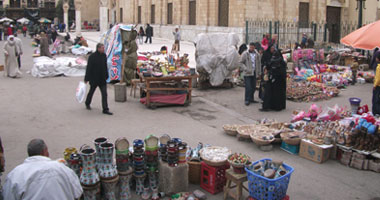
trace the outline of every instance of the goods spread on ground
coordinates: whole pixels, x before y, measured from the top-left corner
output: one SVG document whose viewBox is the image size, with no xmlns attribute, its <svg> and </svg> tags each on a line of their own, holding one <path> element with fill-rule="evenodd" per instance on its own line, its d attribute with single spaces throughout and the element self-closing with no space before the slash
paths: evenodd
<svg viewBox="0 0 380 200">
<path fill-rule="evenodd" d="M 29 73 L 34 77 L 40 78 L 60 76 L 64 75 L 65 76 L 75 77 L 80 76 L 84 76 L 86 70 L 87 62 L 86 58 L 80 57 L 77 58 L 73 57 L 63 57 L 51 58 L 42 56 L 44 57 L 38 57 L 33 59 L 34 63 L 32 68 Z"/>
<path fill-rule="evenodd" d="M 269 123 L 257 122 L 253 124 L 243 125 L 230 124 L 223 127 L 224 131 L 229 135 L 235 135 L 239 136 L 239 134 L 248 135 L 262 134 L 269 135 L 257 137 L 262 140 L 258 143 L 251 137 L 253 141 L 256 145 L 261 147 L 277 143 L 281 143 L 281 148 L 293 154 L 298 154 L 302 157 L 321 163 L 329 159 L 330 157 L 338 160 L 345 165 L 359 169 L 380 172 L 380 118 L 373 116 L 369 110 L 367 105 L 360 106 L 360 99 L 356 98 L 350 98 L 351 108 L 343 107 L 337 105 L 331 108 L 329 107 L 324 109 L 314 104 L 311 105 L 310 109 L 306 111 L 298 110 L 294 111 L 291 121 L 288 123 L 273 122 Z M 306 148 L 312 146 L 314 153 L 310 155 Z M 236 135 L 230 133 L 238 131 Z M 271 139 L 276 137 L 276 140 Z"/>
</svg>

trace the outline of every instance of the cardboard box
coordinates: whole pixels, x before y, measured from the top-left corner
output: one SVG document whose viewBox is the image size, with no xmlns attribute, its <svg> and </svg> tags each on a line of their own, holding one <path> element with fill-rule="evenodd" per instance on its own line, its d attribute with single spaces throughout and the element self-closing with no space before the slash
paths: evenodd
<svg viewBox="0 0 380 200">
<path fill-rule="evenodd" d="M 0 65 L 0 71 L 4 71 L 4 65 Z"/>
<path fill-rule="evenodd" d="M 300 146 L 300 150 L 299 155 L 302 157 L 318 163 L 322 163 L 326 161 L 330 158 L 331 149 L 333 148 L 333 145 L 319 145 L 315 144 L 308 140 L 304 139 L 301 142 Z"/>
<path fill-rule="evenodd" d="M 291 154 L 297 155 L 299 152 L 300 145 L 292 145 L 288 144 L 283 141 L 282 140 L 281 149 Z"/>
</svg>

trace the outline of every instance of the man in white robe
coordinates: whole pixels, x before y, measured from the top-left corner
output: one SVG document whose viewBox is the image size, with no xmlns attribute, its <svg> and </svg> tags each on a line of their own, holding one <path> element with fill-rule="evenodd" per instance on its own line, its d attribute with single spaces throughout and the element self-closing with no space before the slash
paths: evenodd
<svg viewBox="0 0 380 200">
<path fill-rule="evenodd" d="M 21 72 L 19 71 L 17 59 L 18 52 L 17 49 L 16 42 L 13 35 L 9 36 L 7 41 L 4 46 L 5 61 L 5 65 L 4 76 L 15 78 L 21 75 Z"/>
</svg>

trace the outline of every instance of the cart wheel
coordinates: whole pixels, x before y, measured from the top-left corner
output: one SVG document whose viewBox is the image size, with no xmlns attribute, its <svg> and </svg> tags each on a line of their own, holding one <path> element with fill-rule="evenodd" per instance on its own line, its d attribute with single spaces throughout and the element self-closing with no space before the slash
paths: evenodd
<svg viewBox="0 0 380 200">
<path fill-rule="evenodd" d="M 188 107 L 190 104 L 187 100 L 184 104 L 184 107 Z"/>
</svg>

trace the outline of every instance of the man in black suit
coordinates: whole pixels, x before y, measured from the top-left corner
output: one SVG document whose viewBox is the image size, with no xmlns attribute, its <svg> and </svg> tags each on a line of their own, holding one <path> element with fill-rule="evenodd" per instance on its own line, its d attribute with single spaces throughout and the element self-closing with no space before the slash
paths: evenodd
<svg viewBox="0 0 380 200">
<path fill-rule="evenodd" d="M 145 43 L 149 42 L 148 41 L 148 39 L 150 44 L 152 43 L 153 31 L 153 27 L 149 25 L 151 24 L 147 24 L 147 27 L 145 32 L 146 34 L 146 38 Z"/>
<path fill-rule="evenodd" d="M 109 110 L 107 100 L 107 85 L 106 80 L 108 79 L 107 58 L 105 53 L 104 52 L 104 45 L 100 43 L 95 47 L 97 48 L 96 52 L 90 55 L 87 66 L 85 78 L 85 83 L 90 83 L 90 89 L 85 102 L 87 110 L 91 110 L 90 103 L 91 105 L 92 98 L 95 91 L 97 87 L 99 87 L 101 92 L 102 97 L 102 101 L 103 113 L 108 115 L 112 115 L 112 114 Z"/>
</svg>

